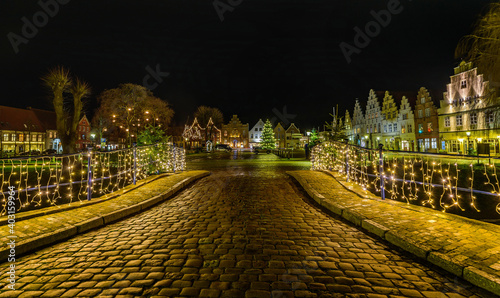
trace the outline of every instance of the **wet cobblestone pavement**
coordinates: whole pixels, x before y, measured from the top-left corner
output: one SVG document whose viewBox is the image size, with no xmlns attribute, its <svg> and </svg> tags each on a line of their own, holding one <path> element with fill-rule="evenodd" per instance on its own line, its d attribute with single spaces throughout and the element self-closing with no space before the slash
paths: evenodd
<svg viewBox="0 0 500 298">
<path fill-rule="evenodd" d="M 0 297 L 95 297 L 143 297 L 190 296 L 215 297 L 492 297 L 488 293 L 414 259 L 365 234 L 354 227 L 325 213 L 310 203 L 284 171 L 307 169 L 309 163 L 281 160 L 273 155 L 220 154 L 208 159 L 201 157 L 191 158 L 190 169 L 205 169 L 214 171 L 212 175 L 204 178 L 172 199 L 142 213 L 122 221 L 76 237 L 17 260 L 16 266 L 18 278 L 15 291 L 6 290 L 6 262 L 1 267 L 2 273 Z"/>
</svg>

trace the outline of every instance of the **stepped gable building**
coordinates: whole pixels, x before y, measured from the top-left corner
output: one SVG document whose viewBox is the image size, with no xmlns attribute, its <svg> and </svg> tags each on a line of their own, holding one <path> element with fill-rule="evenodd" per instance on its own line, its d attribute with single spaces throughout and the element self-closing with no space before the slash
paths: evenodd
<svg viewBox="0 0 500 298">
<path fill-rule="evenodd" d="M 296 127 L 294 123 L 291 123 L 289 127 L 287 128 L 285 132 L 286 136 L 286 148 L 290 148 L 299 149 L 301 144 L 300 141 L 303 136 L 300 132 L 300 130 Z"/>
<path fill-rule="evenodd" d="M 366 131 L 364 114 L 360 103 L 358 99 L 356 99 L 356 100 L 353 113 L 352 124 L 352 131 L 351 135 L 350 142 L 358 146 L 364 146 L 364 140 L 362 145 L 361 143 L 362 141 Z"/>
<path fill-rule="evenodd" d="M 90 130 L 91 132 L 91 128 L 90 123 L 87 118 L 85 114 L 79 122 L 77 129 L 78 137 L 77 141 L 76 142 L 76 149 L 78 150 L 82 150 L 92 145 L 93 139 L 92 141 Z"/>
<path fill-rule="evenodd" d="M 401 140 L 399 131 L 398 120 L 398 108 L 395 100 L 389 91 L 385 91 L 382 102 L 381 115 L 382 123 L 382 127 L 381 136 L 377 138 L 375 145 L 377 149 L 379 142 L 383 144 L 385 149 L 396 150 L 400 150 L 400 144 Z"/>
<path fill-rule="evenodd" d="M 375 91 L 371 89 L 368 97 L 365 115 L 366 134 L 364 139 L 365 147 L 370 148 L 376 148 L 374 141 L 380 140 L 381 136 L 381 125 L 382 119 L 380 103 Z"/>
<path fill-rule="evenodd" d="M 261 141 L 264 124 L 265 124 L 263 120 L 261 119 L 258 120 L 258 121 L 252 128 L 249 132 L 250 136 L 249 138 L 250 146 L 253 147 L 258 146 L 258 145 Z"/>
<path fill-rule="evenodd" d="M 417 144 L 417 151 L 422 152 L 431 152 L 438 153 L 439 129 L 438 109 L 441 96 L 438 92 L 429 91 L 425 88 L 421 87 L 418 92 L 414 112 L 415 132 L 415 136 Z"/>
<path fill-rule="evenodd" d="M 222 143 L 227 144 L 234 148 L 249 148 L 249 127 L 248 123 L 246 124 L 241 123 L 237 115 L 233 115 L 232 119 L 227 123 L 229 124 L 223 125 L 222 130 L 223 135 L 222 136 Z"/>
<path fill-rule="evenodd" d="M 401 101 L 398 117 L 398 126 L 400 131 L 400 135 L 399 137 L 401 142 L 399 150 L 406 151 L 416 151 L 416 140 L 414 130 L 415 126 L 413 109 L 414 101 L 414 97 L 409 97 L 413 99 L 411 101 L 407 96 L 403 95 Z"/>
<path fill-rule="evenodd" d="M 454 68 L 454 75 L 450 76 L 450 81 L 440 103 L 439 114 L 439 120 L 441 140 L 440 148 L 452 153 L 474 153 L 478 145 L 484 143 L 489 144 L 490 154 L 499 154 L 499 141 L 500 129 L 498 123 L 499 118 L 498 111 L 499 98 L 490 85 L 472 64 L 462 61 L 458 67 Z"/>
</svg>

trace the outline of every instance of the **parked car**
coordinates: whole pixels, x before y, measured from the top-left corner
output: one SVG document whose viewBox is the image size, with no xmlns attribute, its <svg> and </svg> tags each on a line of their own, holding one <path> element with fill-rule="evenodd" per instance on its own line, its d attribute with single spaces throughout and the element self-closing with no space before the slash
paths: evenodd
<svg viewBox="0 0 500 298">
<path fill-rule="evenodd" d="M 265 149 L 261 147 L 254 147 L 253 150 L 253 152 L 257 154 L 260 153 L 267 153 L 267 154 L 271 153 L 271 150 L 269 149 Z"/>
<path fill-rule="evenodd" d="M 215 150 L 218 151 L 232 151 L 232 149 L 229 145 L 225 144 L 218 144 L 215 146 Z"/>
</svg>

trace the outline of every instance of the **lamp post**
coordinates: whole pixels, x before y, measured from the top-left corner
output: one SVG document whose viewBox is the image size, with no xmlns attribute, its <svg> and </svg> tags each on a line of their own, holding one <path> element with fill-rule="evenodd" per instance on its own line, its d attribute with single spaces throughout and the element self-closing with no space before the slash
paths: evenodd
<svg viewBox="0 0 500 298">
<path fill-rule="evenodd" d="M 471 131 L 467 131 L 466 133 L 467 137 L 467 155 L 470 155 L 471 151 L 470 153 L 470 145 L 469 141 L 471 133 L 469 132 Z"/>
</svg>

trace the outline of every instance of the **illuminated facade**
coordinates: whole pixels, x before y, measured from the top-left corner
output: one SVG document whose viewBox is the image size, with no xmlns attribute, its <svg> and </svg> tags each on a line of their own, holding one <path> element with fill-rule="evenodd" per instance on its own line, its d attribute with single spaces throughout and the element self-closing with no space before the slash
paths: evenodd
<svg viewBox="0 0 500 298">
<path fill-rule="evenodd" d="M 433 97 L 425 87 L 421 87 L 417 95 L 414 114 L 415 116 L 414 120 L 415 124 L 415 136 L 417 144 L 417 151 L 422 152 L 429 152 L 438 153 L 439 131 L 438 109 L 435 103 L 440 102 L 435 94 Z"/>
<path fill-rule="evenodd" d="M 498 122 L 498 114 L 496 106 L 499 104 L 498 99 L 490 86 L 488 81 L 484 81 L 483 75 L 478 73 L 477 68 L 473 68 L 472 63 L 461 62 L 459 66 L 454 69 L 454 75 L 450 76 L 450 82 L 447 86 L 447 90 L 444 94 L 443 99 L 440 103 L 439 115 L 439 119 L 441 138 L 441 145 L 443 149 L 451 153 L 474 154 L 478 144 L 483 143 L 489 144 L 490 154 L 499 154 L 498 146 L 500 134 Z"/>
<path fill-rule="evenodd" d="M 384 145 L 384 149 L 395 150 L 400 150 L 400 142 L 401 142 L 398 119 L 398 109 L 396 105 L 395 101 L 392 95 L 386 90 L 383 99 L 381 113 L 382 123 L 381 132 L 381 136 L 377 136 L 376 142 L 375 144 L 377 149 L 380 142 Z"/>
<path fill-rule="evenodd" d="M 300 140 L 303 136 L 300 132 L 300 130 L 296 127 L 294 123 L 291 123 L 290 125 L 285 132 L 286 136 L 286 148 L 290 148 L 299 149 L 300 147 Z"/>
<path fill-rule="evenodd" d="M 371 89 L 368 97 L 365 115 L 366 130 L 365 133 L 365 147 L 370 148 L 376 148 L 374 141 L 380 140 L 381 136 L 381 124 L 382 120 L 380 104 L 377 96 L 373 89 Z"/>
<path fill-rule="evenodd" d="M 275 139 L 277 143 L 277 148 L 285 148 L 286 142 L 286 131 L 282 125 L 280 121 L 273 130 L 274 131 Z"/>
<path fill-rule="evenodd" d="M 358 100 L 356 100 L 354 108 L 352 123 L 352 130 L 350 142 L 353 144 L 360 146 L 364 146 L 364 137 L 366 128 L 365 127 L 365 121 L 364 114 L 362 110 L 361 106 Z"/>
<path fill-rule="evenodd" d="M 414 130 L 415 126 L 414 119 L 414 114 L 409 99 L 405 96 L 402 97 L 397 121 L 400 134 L 399 135 L 400 143 L 399 150 L 406 151 L 416 151 L 416 142 Z"/>
<path fill-rule="evenodd" d="M 76 142 L 76 146 L 77 150 L 82 150 L 86 148 L 91 145 L 93 140 L 91 138 L 90 133 L 91 129 L 90 124 L 86 116 L 84 115 L 81 119 L 78 125 L 77 130 L 78 138 Z"/>
<path fill-rule="evenodd" d="M 258 146 L 258 145 L 261 141 L 264 124 L 265 123 L 261 120 L 263 119 L 259 119 L 257 123 L 253 126 L 249 133 L 250 135 L 249 140 L 250 138 L 250 146 L 253 147 Z"/>
<path fill-rule="evenodd" d="M 207 141 L 211 141 L 214 145 L 221 142 L 221 130 L 216 127 L 211 118 L 209 120 L 205 128 L 201 127 L 196 117 L 191 125 L 185 125 L 182 135 L 185 144 L 185 148 L 189 149 L 202 147 L 206 145 Z"/>
<path fill-rule="evenodd" d="M 223 135 L 222 136 L 222 143 L 227 144 L 234 148 L 249 148 L 249 127 L 248 123 L 246 124 L 241 123 L 237 115 L 233 115 L 232 119 L 231 119 L 227 125 L 223 125 L 222 130 Z"/>
</svg>

